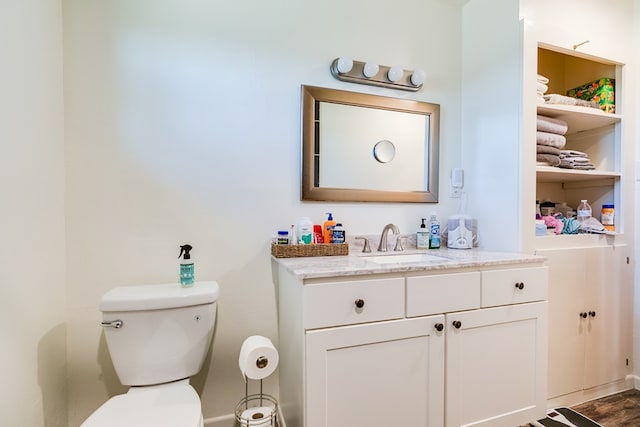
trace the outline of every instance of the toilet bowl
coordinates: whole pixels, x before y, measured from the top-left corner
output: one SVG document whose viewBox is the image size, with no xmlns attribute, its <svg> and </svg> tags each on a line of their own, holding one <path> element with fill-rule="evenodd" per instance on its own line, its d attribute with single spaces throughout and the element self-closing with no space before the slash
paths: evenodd
<svg viewBox="0 0 640 427">
<path fill-rule="evenodd" d="M 103 316 L 104 333 L 114 367 L 122 384 L 131 386 L 127 393 L 112 397 L 85 420 L 81 427 L 203 427 L 203 420 L 200 398 L 188 379 L 200 371 L 211 343 L 215 321 L 216 305 L 219 290 L 217 282 L 197 282 L 192 288 L 181 288 L 177 283 L 113 288 L 102 297 L 100 306 Z"/>
<path fill-rule="evenodd" d="M 80 426 L 83 427 L 141 427 L 145 426 L 162 427 L 174 427 L 178 426 L 191 427 L 203 427 L 203 419 L 201 411 L 201 404 L 199 396 L 187 380 L 155 386 L 139 387 L 132 387 L 127 393 L 112 397 L 97 410 Z"/>
</svg>

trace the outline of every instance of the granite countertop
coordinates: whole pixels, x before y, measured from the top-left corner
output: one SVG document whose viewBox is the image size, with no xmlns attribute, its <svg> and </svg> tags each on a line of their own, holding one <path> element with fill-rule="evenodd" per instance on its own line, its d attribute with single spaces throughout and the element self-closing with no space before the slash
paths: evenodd
<svg viewBox="0 0 640 427">
<path fill-rule="evenodd" d="M 374 274 L 412 272 L 509 265 L 513 264 L 540 263 L 544 261 L 545 257 L 527 254 L 502 252 L 493 252 L 476 249 L 452 249 L 443 248 L 439 249 L 423 250 L 412 249 L 401 252 L 374 252 L 366 254 L 359 252 L 345 256 L 305 257 L 297 258 L 273 258 L 281 265 L 300 279 L 363 275 Z M 435 257 L 431 259 L 418 261 L 412 260 L 397 262 L 389 262 L 379 263 L 366 259 L 373 257 L 392 257 L 412 254 L 427 254 Z"/>
</svg>

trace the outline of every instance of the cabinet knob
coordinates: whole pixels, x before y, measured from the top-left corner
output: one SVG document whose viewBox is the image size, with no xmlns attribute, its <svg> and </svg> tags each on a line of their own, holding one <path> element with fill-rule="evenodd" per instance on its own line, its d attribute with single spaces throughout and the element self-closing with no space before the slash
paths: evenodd
<svg viewBox="0 0 640 427">
<path fill-rule="evenodd" d="M 452 322 L 452 324 L 456 329 L 460 329 L 462 325 L 461 321 L 457 320 L 456 320 Z"/>
<path fill-rule="evenodd" d="M 517 282 L 515 285 L 516 288 L 520 290 L 523 290 L 525 286 L 526 285 L 522 282 Z"/>
<path fill-rule="evenodd" d="M 580 317 L 585 318 L 589 317 L 588 316 L 588 313 L 586 312 L 581 312 L 580 315 Z"/>
<path fill-rule="evenodd" d="M 364 307 L 365 303 L 366 302 L 362 299 L 359 298 L 355 300 L 355 306 L 360 309 Z"/>
<path fill-rule="evenodd" d="M 441 323 L 436 323 L 434 326 L 435 329 L 439 332 L 443 331 L 444 327 L 445 326 Z"/>
<path fill-rule="evenodd" d="M 590 311 L 589 314 L 589 316 L 594 317 L 596 316 L 596 312 L 594 311 Z"/>
</svg>

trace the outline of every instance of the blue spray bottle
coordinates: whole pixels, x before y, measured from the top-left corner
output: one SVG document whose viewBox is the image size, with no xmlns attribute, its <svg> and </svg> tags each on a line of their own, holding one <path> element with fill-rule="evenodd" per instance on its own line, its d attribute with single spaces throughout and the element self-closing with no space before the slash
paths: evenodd
<svg viewBox="0 0 640 427">
<path fill-rule="evenodd" d="M 189 287 L 193 286 L 194 282 L 194 263 L 191 259 L 190 250 L 192 250 L 192 246 L 187 244 L 180 246 L 180 252 L 179 256 L 180 262 L 180 281 L 181 287 Z"/>
</svg>

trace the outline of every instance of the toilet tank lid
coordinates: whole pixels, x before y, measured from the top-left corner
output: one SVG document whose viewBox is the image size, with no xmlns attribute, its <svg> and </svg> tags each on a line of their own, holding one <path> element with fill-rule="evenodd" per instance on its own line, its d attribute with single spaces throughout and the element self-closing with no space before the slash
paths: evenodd
<svg viewBox="0 0 640 427">
<path fill-rule="evenodd" d="M 218 300 L 219 290 L 218 282 L 213 281 L 197 281 L 192 287 L 184 288 L 177 283 L 128 286 L 116 287 L 105 293 L 101 299 L 99 308 L 101 312 L 120 311 L 132 311 L 151 310 L 182 307 L 212 303 Z"/>
</svg>

